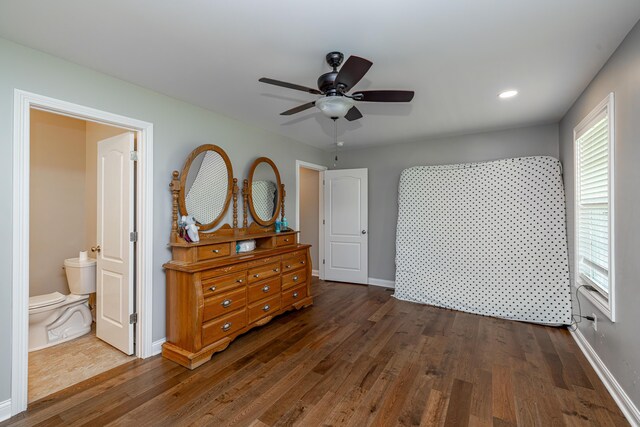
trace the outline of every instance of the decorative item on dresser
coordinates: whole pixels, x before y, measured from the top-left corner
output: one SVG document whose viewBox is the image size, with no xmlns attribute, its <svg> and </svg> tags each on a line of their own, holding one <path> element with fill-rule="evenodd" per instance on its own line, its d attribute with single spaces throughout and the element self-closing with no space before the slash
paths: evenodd
<svg viewBox="0 0 640 427">
<path fill-rule="evenodd" d="M 213 354 L 224 349 L 238 336 L 253 328 L 267 323 L 276 316 L 290 310 L 312 306 L 310 245 L 298 244 L 297 232 L 292 230 L 276 233 L 274 223 L 280 214 L 283 218 L 285 192 L 277 167 L 270 159 L 263 157 L 256 160 L 251 167 L 248 179 L 243 181 L 243 228 L 238 228 L 237 202 L 239 189 L 226 153 L 219 146 L 205 145 L 194 150 L 188 158 L 181 174 L 174 170 L 170 187 L 173 197 L 173 219 L 171 233 L 172 260 L 165 264 L 167 283 L 167 341 L 163 346 L 163 356 L 191 369 L 209 361 Z M 233 198 L 233 227 L 225 223 L 214 232 L 200 233 L 200 242 L 189 243 L 180 236 L 178 225 L 179 215 L 192 215 L 202 229 L 209 229 L 221 222 L 226 213 Z M 256 250 L 236 254 L 236 245 L 243 240 L 255 240 Z M 255 222 L 247 226 L 249 211 Z"/>
</svg>

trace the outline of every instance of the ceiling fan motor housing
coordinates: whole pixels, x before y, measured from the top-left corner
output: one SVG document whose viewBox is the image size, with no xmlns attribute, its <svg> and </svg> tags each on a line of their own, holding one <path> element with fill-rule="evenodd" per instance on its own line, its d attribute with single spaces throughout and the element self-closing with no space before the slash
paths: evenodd
<svg viewBox="0 0 640 427">
<path fill-rule="evenodd" d="M 333 71 L 321 75 L 318 79 L 317 84 L 319 90 L 325 94 L 329 94 L 333 91 L 335 92 L 334 82 L 338 73 L 337 71 Z"/>
<path fill-rule="evenodd" d="M 318 89 L 322 92 L 328 95 L 335 95 L 336 93 L 334 85 L 335 80 L 338 73 L 337 69 L 342 63 L 344 59 L 344 55 L 340 52 L 335 51 L 333 52 L 329 52 L 326 56 L 326 61 L 329 66 L 332 67 L 333 71 L 324 74 L 319 77 L 317 83 Z"/>
</svg>

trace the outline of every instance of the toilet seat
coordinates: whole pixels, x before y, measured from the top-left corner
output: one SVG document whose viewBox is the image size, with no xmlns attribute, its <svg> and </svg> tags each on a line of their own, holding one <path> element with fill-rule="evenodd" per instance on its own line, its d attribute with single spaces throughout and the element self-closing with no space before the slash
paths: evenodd
<svg viewBox="0 0 640 427">
<path fill-rule="evenodd" d="M 66 296 L 58 292 L 55 292 L 47 294 L 29 297 L 29 310 L 48 306 L 64 301 L 66 298 Z"/>
<path fill-rule="evenodd" d="M 29 300 L 29 314 L 35 314 L 53 310 L 57 308 L 66 306 L 77 303 L 81 301 L 86 301 L 89 299 L 89 295 L 76 295 L 74 294 L 64 295 L 58 292 L 53 292 L 53 293 L 31 297 Z"/>
</svg>

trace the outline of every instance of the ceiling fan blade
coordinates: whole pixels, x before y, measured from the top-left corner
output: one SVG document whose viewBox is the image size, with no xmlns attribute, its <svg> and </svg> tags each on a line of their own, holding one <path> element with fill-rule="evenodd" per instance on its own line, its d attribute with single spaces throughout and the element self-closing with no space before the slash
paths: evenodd
<svg viewBox="0 0 640 427">
<path fill-rule="evenodd" d="M 410 102 L 414 96 L 414 91 L 379 90 L 373 90 L 371 91 L 364 91 L 356 92 L 352 95 L 354 99 L 358 101 L 379 102 Z"/>
<path fill-rule="evenodd" d="M 351 55 L 342 66 L 337 75 L 334 82 L 334 86 L 338 88 L 338 85 L 344 85 L 344 92 L 346 92 L 361 80 L 372 65 L 372 62 L 360 57 Z"/>
<path fill-rule="evenodd" d="M 294 108 L 281 113 L 279 114 L 286 116 L 295 114 L 313 107 L 315 105 L 315 101 L 313 102 L 307 103 Z"/>
<path fill-rule="evenodd" d="M 259 79 L 259 82 L 270 84 L 291 89 L 298 90 L 318 95 L 323 95 L 319 90 L 299 85 L 263 77 Z"/>
<path fill-rule="evenodd" d="M 345 116 L 345 120 L 352 121 L 357 120 L 363 117 L 363 116 L 359 110 L 354 106 L 349 110 Z"/>
</svg>

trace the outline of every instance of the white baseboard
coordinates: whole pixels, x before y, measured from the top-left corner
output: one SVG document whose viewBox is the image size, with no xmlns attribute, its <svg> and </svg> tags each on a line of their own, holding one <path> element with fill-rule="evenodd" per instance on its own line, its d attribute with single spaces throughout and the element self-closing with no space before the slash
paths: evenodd
<svg viewBox="0 0 640 427">
<path fill-rule="evenodd" d="M 9 399 L 2 402 L 0 402 L 0 422 L 8 419 L 12 416 L 11 411 L 12 410 L 11 403 L 11 399 Z"/>
<path fill-rule="evenodd" d="M 312 270 L 312 276 L 319 277 L 319 270 Z"/>
<path fill-rule="evenodd" d="M 166 342 L 166 338 L 162 338 L 152 343 L 152 356 L 159 355 L 162 351 L 162 345 Z"/>
<path fill-rule="evenodd" d="M 389 288 L 395 288 L 395 282 L 396 281 L 373 278 L 369 277 L 371 278 L 368 278 L 368 284 L 371 285 L 384 287 Z"/>
<path fill-rule="evenodd" d="M 575 331 L 569 331 L 581 350 L 603 383 L 614 399 L 629 422 L 633 426 L 640 426 L 640 412 L 603 362 L 590 344 L 579 330 Z"/>
</svg>

